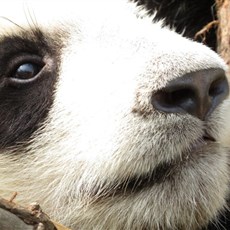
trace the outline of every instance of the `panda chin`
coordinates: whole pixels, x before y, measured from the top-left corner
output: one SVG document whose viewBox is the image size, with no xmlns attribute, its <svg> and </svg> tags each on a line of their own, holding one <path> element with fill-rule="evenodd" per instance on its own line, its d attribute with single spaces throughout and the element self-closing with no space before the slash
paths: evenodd
<svg viewBox="0 0 230 230">
<path fill-rule="evenodd" d="M 158 184 L 162 184 L 168 181 L 172 181 L 176 174 L 180 173 L 180 171 L 186 170 L 186 167 L 189 163 L 189 161 L 199 160 L 199 157 L 206 156 L 213 153 L 220 146 L 213 137 L 207 134 L 205 134 L 202 139 L 201 137 L 196 143 L 191 146 L 189 146 L 188 150 L 182 153 L 181 157 L 177 157 L 176 159 L 169 162 L 164 162 L 155 167 L 152 171 L 141 175 L 134 175 L 130 176 L 122 181 L 114 181 L 109 183 L 104 186 L 97 188 L 97 186 L 90 192 L 91 196 L 96 197 L 111 197 L 122 195 L 122 196 L 126 195 L 137 194 L 142 191 L 147 190 L 154 186 Z"/>
</svg>

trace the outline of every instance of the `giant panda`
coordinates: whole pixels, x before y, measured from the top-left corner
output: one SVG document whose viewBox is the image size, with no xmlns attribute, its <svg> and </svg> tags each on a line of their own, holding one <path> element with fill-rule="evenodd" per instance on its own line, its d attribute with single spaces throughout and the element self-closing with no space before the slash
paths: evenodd
<svg viewBox="0 0 230 230">
<path fill-rule="evenodd" d="M 227 217 L 229 190 L 229 158 L 230 108 L 228 81 L 225 74 L 227 68 L 223 60 L 208 47 L 185 38 L 165 25 L 163 21 L 154 19 L 142 6 L 125 0 L 27 1 L 8 1 L 0 6 L 0 177 L 0 195 L 5 197 L 18 191 L 17 202 L 27 204 L 33 201 L 39 202 L 44 211 L 53 219 L 73 229 L 90 230 L 179 230 L 220 229 L 228 228 Z"/>
</svg>

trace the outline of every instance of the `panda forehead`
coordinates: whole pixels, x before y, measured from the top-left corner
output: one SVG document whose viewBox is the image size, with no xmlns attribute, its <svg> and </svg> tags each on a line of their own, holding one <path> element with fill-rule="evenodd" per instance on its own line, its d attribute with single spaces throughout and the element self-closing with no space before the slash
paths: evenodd
<svg viewBox="0 0 230 230">
<path fill-rule="evenodd" d="M 9 0 L 0 7 L 0 37 L 19 35 L 23 35 L 23 30 L 25 35 L 32 38 L 34 28 L 45 32 L 46 36 L 60 37 L 67 34 L 76 37 L 76 35 L 85 39 L 90 38 L 92 42 L 96 37 L 96 41 L 100 41 L 106 44 L 108 42 L 114 40 L 125 45 L 129 44 L 136 46 L 140 46 L 140 43 L 150 42 L 159 39 L 160 43 L 163 43 L 162 39 L 166 41 L 164 45 L 167 44 L 167 31 L 165 35 L 161 22 L 156 22 L 152 23 L 153 17 L 143 17 L 147 15 L 146 11 L 139 7 L 135 3 L 124 0 L 99 0 L 93 1 L 89 0 L 63 1 L 40 1 L 36 0 L 32 1 L 15 1 Z M 66 36 L 62 39 L 67 41 Z"/>
<path fill-rule="evenodd" d="M 152 30 L 143 28 L 143 25 L 138 27 L 137 13 L 139 9 L 136 5 L 125 0 L 104 0 L 92 1 L 88 0 L 84 1 L 79 0 L 73 1 L 15 1 L 9 0 L 0 7 L 0 41 L 10 37 L 18 37 L 27 38 L 27 40 L 34 40 L 34 31 L 43 31 L 46 38 L 53 38 L 53 40 L 60 40 L 64 43 L 69 43 L 67 37 L 73 37 L 74 40 L 72 44 L 81 39 L 82 38 L 88 42 L 92 42 L 95 37 L 105 43 L 111 40 L 122 43 L 128 37 L 128 44 L 132 40 L 140 41 L 141 39 L 137 39 L 138 35 L 147 37 L 146 32 Z M 144 23 L 151 27 L 152 27 L 153 23 Z M 143 34 L 138 30 L 143 30 Z"/>
<path fill-rule="evenodd" d="M 128 16 L 133 14 L 133 10 L 138 8 L 134 3 L 129 3 L 125 0 L 102 0 L 92 1 L 88 0 L 84 1 L 80 0 L 72 1 L 40 1 L 36 0 L 32 1 L 25 0 L 13 1 L 15 0 L 10 0 L 1 5 L 0 12 L 0 32 L 10 32 L 15 29 L 13 26 L 18 25 L 23 28 L 35 25 L 41 27 L 49 27 L 49 30 L 53 30 L 54 28 L 59 27 L 69 21 L 75 23 L 79 21 L 79 24 L 87 24 L 84 22 L 97 22 L 97 24 L 103 24 L 102 22 L 107 18 L 112 18 L 119 23 L 119 18 L 128 18 Z M 117 13 L 119 12 L 119 17 L 118 17 Z"/>
</svg>

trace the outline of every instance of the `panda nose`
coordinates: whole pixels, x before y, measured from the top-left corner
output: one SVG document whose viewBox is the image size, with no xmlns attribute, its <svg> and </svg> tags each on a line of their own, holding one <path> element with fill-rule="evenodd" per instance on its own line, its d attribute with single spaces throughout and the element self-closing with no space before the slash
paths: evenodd
<svg viewBox="0 0 230 230">
<path fill-rule="evenodd" d="M 220 69 L 209 69 L 188 73 L 183 76 L 173 80 L 168 83 L 166 87 L 160 90 L 153 94 L 152 99 L 152 104 L 154 108 L 160 111 L 167 113 L 187 113 L 200 119 L 205 120 L 220 103 L 228 96 L 229 92 L 229 88 L 228 83 L 224 70 Z"/>
</svg>

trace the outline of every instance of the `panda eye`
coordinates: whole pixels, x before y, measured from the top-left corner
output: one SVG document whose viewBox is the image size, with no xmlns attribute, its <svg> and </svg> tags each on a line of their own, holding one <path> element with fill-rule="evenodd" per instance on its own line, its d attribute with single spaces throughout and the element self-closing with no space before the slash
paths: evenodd
<svg viewBox="0 0 230 230">
<path fill-rule="evenodd" d="M 22 64 L 17 68 L 15 72 L 11 77 L 12 78 L 23 80 L 28 80 L 33 78 L 40 72 L 41 68 L 42 67 L 34 63 L 25 63 L 23 64 Z"/>
<path fill-rule="evenodd" d="M 40 73 L 42 70 L 44 66 L 44 63 L 39 59 L 41 58 L 32 58 L 24 60 L 22 59 L 20 59 L 13 62 L 14 63 L 9 66 L 10 72 L 9 70 L 8 76 L 9 82 L 13 84 L 23 84 L 27 83 L 32 82 L 37 79 L 40 75 Z"/>
</svg>

